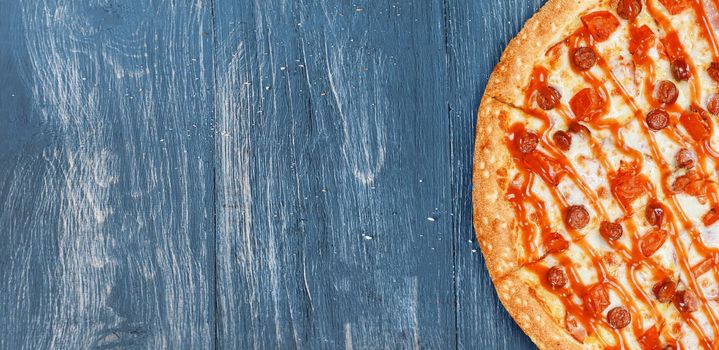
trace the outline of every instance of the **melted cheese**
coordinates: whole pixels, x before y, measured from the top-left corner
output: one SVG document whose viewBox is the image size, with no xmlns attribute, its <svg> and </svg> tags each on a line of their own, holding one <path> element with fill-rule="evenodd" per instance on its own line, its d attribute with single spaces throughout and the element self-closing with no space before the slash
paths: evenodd
<svg viewBox="0 0 719 350">
<path fill-rule="evenodd" d="M 525 251 L 527 263 L 548 267 L 560 265 L 576 274 L 583 286 L 610 283 L 610 305 L 603 311 L 602 318 L 613 307 L 626 306 L 633 312 L 632 317 L 639 325 L 615 331 L 597 321 L 593 341 L 600 344 L 638 347 L 639 332 L 654 326 L 661 327 L 662 341 L 677 340 L 689 349 L 701 347 L 705 338 L 714 339 L 719 326 L 719 307 L 714 300 L 719 297 L 719 269 L 714 263 L 708 272 L 695 276 L 693 271 L 697 265 L 719 252 L 719 222 L 706 226 L 702 220 L 712 204 L 705 198 L 670 191 L 673 182 L 687 171 L 676 167 L 674 157 L 679 150 L 688 146 L 693 149 L 698 146 L 679 122 L 682 113 L 693 105 L 705 108 L 707 96 L 719 90 L 719 86 L 707 73 L 708 66 L 719 57 L 713 24 L 719 17 L 711 4 L 701 12 L 692 7 L 673 16 L 657 0 L 648 0 L 638 18 L 633 23 L 623 20 L 607 41 L 582 43 L 593 46 L 601 61 L 581 75 L 572 66 L 570 45 L 556 46 L 535 64 L 547 70 L 546 83 L 561 92 L 560 107 L 541 112 L 533 103 L 535 95 L 520 95 L 512 103 L 524 110 L 513 110 L 509 116 L 509 124 L 519 123 L 543 136 L 537 152 L 564 155 L 572 176 L 563 176 L 557 185 L 548 184 L 539 176 L 532 176 L 530 185 L 533 195 L 545 205 L 545 214 L 553 227 L 543 228 L 538 224 L 532 226 L 529 246 L 538 248 L 536 252 Z M 591 137 L 573 133 L 571 148 L 566 152 L 559 152 L 550 136 L 558 130 L 567 130 L 572 119 L 570 101 L 579 91 L 595 83 L 605 94 L 608 109 L 598 120 L 585 123 L 591 130 Z M 653 187 L 653 193 L 648 192 L 633 201 L 630 208 L 623 208 L 612 195 L 610 179 L 620 168 L 622 163 L 632 160 L 626 149 L 641 157 L 641 173 Z M 700 296 L 700 309 L 683 318 L 672 304 L 657 303 L 651 289 L 667 272 L 678 284 L 678 289 L 690 289 Z M 643 117 L 658 105 L 652 98 L 654 85 L 644 82 L 674 81 L 679 91 L 677 102 L 669 110 L 672 121 L 666 130 L 648 131 Z M 669 238 L 647 259 L 636 258 L 642 239 L 655 230 L 647 221 L 644 209 L 653 197 L 669 211 L 662 228 L 669 232 Z M 664 40 L 675 32 L 692 68 L 692 77 L 687 81 L 676 82 L 673 78 Z M 646 53 L 651 65 L 636 63 L 628 44 L 632 29 L 647 25 L 658 38 Z M 569 205 L 584 205 L 592 218 L 587 226 L 571 233 L 564 223 L 564 208 Z M 543 250 L 542 231 L 546 229 L 553 230 L 572 243 L 567 250 L 558 254 L 548 254 Z M 618 241 L 609 244 L 599 231 L 602 220 L 621 222 L 625 232 Z M 719 155 L 702 157 L 696 169 L 715 184 Z M 708 146 L 719 151 L 719 128 L 713 115 L 709 120 L 715 130 L 710 137 Z M 563 301 L 565 306 L 583 303 L 582 296 L 574 294 Z M 610 121 L 620 127 L 616 135 L 601 121 Z M 578 19 L 576 27 L 566 33 L 568 37 L 583 26 Z M 509 178 L 521 177 L 521 171 L 515 170 Z M 527 211 L 535 216 L 541 215 L 531 208 Z M 545 116 L 546 121 L 536 117 L 537 112 Z M 565 266 L 567 257 L 572 266 Z M 706 28 L 699 23 L 710 23 Z M 719 192 L 712 186 L 709 191 Z"/>
</svg>

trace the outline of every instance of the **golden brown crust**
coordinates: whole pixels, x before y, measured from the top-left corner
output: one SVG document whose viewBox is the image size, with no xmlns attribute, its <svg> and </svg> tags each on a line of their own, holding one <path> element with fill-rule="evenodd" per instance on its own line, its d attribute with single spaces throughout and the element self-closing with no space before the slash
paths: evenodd
<svg viewBox="0 0 719 350">
<path fill-rule="evenodd" d="M 494 99 L 485 95 L 480 108 L 479 121 L 476 132 L 478 136 L 475 145 L 475 152 L 473 182 L 473 198 L 474 224 L 480 246 L 491 277 L 495 280 L 515 270 L 519 265 L 519 253 L 516 245 L 518 234 L 514 222 L 513 210 L 509 202 L 504 198 L 509 180 L 506 175 L 514 165 L 504 142 L 506 136 L 504 128 L 500 124 L 500 119 L 506 119 L 506 114 L 509 107 Z"/>
<path fill-rule="evenodd" d="M 505 126 L 500 125 L 500 112 L 508 108 L 507 104 L 511 105 L 517 96 L 521 96 L 523 88 L 529 79 L 536 57 L 543 55 L 547 48 L 563 38 L 566 32 L 573 30 L 570 25 L 578 26 L 578 16 L 588 9 L 599 4 L 601 0 L 551 0 L 527 22 L 517 37 L 511 41 L 491 76 L 479 110 L 476 135 L 473 182 L 473 194 L 474 224 L 481 247 L 490 275 L 494 279 L 504 276 L 518 267 L 519 261 L 515 220 L 511 206 L 504 198 L 509 180 L 501 175 L 508 173 L 513 166 L 509 153 L 504 144 Z"/>
<path fill-rule="evenodd" d="M 589 9 L 595 7 L 604 1 L 598 0 L 550 0 L 531 18 L 525 24 L 523 28 L 515 38 L 511 40 L 494 70 L 490 78 L 485 91 L 485 96 L 490 96 L 510 104 L 514 104 L 516 98 L 523 96 L 522 90 L 526 86 L 537 57 L 543 56 L 548 48 L 564 39 L 569 31 L 573 30 L 572 26 L 577 26 L 579 15 Z"/>
<path fill-rule="evenodd" d="M 529 277 L 525 274 L 521 274 L 520 264 L 521 248 L 517 243 L 519 239 L 517 223 L 512 207 L 505 197 L 511 179 L 505 175 L 513 172 L 514 165 L 508 150 L 504 143 L 506 132 L 503 126 L 511 114 L 522 113 L 518 110 L 491 97 L 485 97 L 480 108 L 480 120 L 486 121 L 478 126 L 478 138 L 475 146 L 474 185 L 473 197 L 475 229 L 487 267 L 501 301 L 512 317 L 535 343 L 541 349 L 571 349 L 592 348 L 575 341 L 564 328 L 561 317 L 564 313 L 562 305 L 556 305 L 557 315 L 550 315 L 545 305 L 552 296 L 547 294 L 543 297 L 531 291 L 540 289 L 540 285 L 535 276 Z"/>
<path fill-rule="evenodd" d="M 473 216 L 476 233 L 490 275 L 498 292 L 500 299 L 509 313 L 540 349 L 576 349 L 587 348 L 569 335 L 562 324 L 545 310 L 531 289 L 530 284 L 514 272 L 520 267 L 521 248 L 518 244 L 519 233 L 513 209 L 505 197 L 510 180 L 506 174 L 511 174 L 514 165 L 505 143 L 507 125 L 502 125 L 502 113 L 509 113 L 512 107 L 523 95 L 523 89 L 527 84 L 536 59 L 545 53 L 550 46 L 562 40 L 574 27 L 578 27 L 578 18 L 581 13 L 600 4 L 602 0 L 551 0 L 528 21 L 518 35 L 509 44 L 489 81 L 479 109 L 476 136 L 473 179 Z"/>
<path fill-rule="evenodd" d="M 495 281 L 495 287 L 502 303 L 516 322 L 540 349 L 560 349 L 564 350 L 594 348 L 589 344 L 582 344 L 575 340 L 558 320 L 551 315 L 538 299 L 526 279 L 517 274 L 511 274 Z"/>
</svg>

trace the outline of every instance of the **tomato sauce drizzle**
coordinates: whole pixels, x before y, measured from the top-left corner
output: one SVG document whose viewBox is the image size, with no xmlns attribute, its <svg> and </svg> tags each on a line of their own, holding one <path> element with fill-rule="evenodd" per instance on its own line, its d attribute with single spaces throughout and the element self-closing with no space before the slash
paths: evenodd
<svg viewBox="0 0 719 350">
<path fill-rule="evenodd" d="M 698 277 L 711 270 L 716 281 L 719 281 L 719 272 L 717 265 L 719 255 L 716 249 L 708 248 L 703 242 L 699 233 L 692 228 L 692 224 L 675 198 L 672 196 L 678 215 L 683 226 L 691 232 L 693 246 L 700 255 L 706 257 L 700 264 L 701 268 L 697 270 L 696 266 L 688 272 L 695 285 Z M 698 0 L 690 0 L 700 26 L 700 34 L 711 48 L 713 62 L 719 58 L 719 50 L 715 33 L 712 28 L 703 3 Z M 668 20 L 651 7 L 648 2 L 648 8 L 657 21 L 670 33 L 671 40 L 668 51 L 676 53 L 683 51 L 676 32 L 672 29 Z M 703 175 L 710 173 L 705 167 L 703 159 L 707 156 L 718 160 L 717 152 L 713 150 L 708 140 L 701 142 L 691 142 L 696 153 L 701 155 L 697 165 Z M 714 212 L 717 207 L 718 197 L 716 187 L 712 184 L 708 184 L 707 189 L 710 206 Z M 712 5 L 715 6 L 714 11 L 719 10 L 719 3 L 715 0 Z M 688 130 L 690 134 L 696 134 L 689 127 Z M 715 335 L 717 334 L 716 321 L 714 321 L 715 329 Z M 705 220 L 705 224 L 713 223 Z M 716 221 L 719 217 L 710 219 Z M 706 299 L 702 293 L 698 294 Z M 695 82 L 700 81 L 696 77 Z M 700 91 L 700 87 L 694 89 Z M 685 128 L 691 126 L 685 124 Z"/>
<path fill-rule="evenodd" d="M 710 21 L 707 15 L 704 5 L 701 0 L 690 0 L 695 13 L 698 19 L 700 26 L 700 32 L 709 45 L 711 49 L 713 61 L 718 61 L 719 57 L 719 47 L 717 43 L 716 37 L 711 27 Z"/>
<path fill-rule="evenodd" d="M 661 168 L 663 181 L 664 193 L 670 193 L 667 188 L 667 177 L 671 172 L 667 164 L 663 159 L 653 135 L 645 127 L 644 132 L 645 137 L 649 138 L 649 145 L 651 146 L 654 159 L 658 160 L 657 165 Z M 664 30 L 668 29 L 669 45 L 670 58 L 674 58 L 681 57 L 688 60 L 678 39 L 678 35 L 665 23 Z M 610 69 L 603 60 L 600 60 L 602 67 L 606 74 L 610 76 L 613 83 L 618 86 L 625 100 L 632 108 L 640 119 L 643 115 L 633 100 L 620 85 L 621 85 L 613 75 Z M 681 261 L 686 274 L 691 277 L 689 285 L 699 295 L 703 295 L 696 281 L 696 278 L 691 272 L 688 261 Z M 705 313 L 708 317 L 714 329 L 714 334 L 717 334 L 718 327 L 716 316 L 711 309 L 706 308 Z M 677 202 L 676 198 L 670 197 L 674 211 L 681 211 L 681 207 Z M 709 338 L 703 333 L 701 328 L 693 327 L 700 338 L 707 339 Z M 700 235 L 696 230 L 692 230 L 693 238 L 695 242 L 700 241 Z M 684 215 L 683 225 L 686 229 L 693 226 Z M 673 242 L 675 248 L 681 249 L 678 240 L 674 237 Z M 647 6 L 650 13 L 655 13 L 650 3 L 648 2 Z M 685 257 L 689 255 L 683 250 L 678 256 Z M 680 138 L 675 135 L 672 135 L 675 142 Z M 701 91 L 700 88 L 695 87 L 694 91 Z M 688 62 L 691 68 L 695 66 L 692 63 Z M 704 246 L 701 241 L 697 247 Z M 661 25 L 662 20 L 656 20 Z M 696 76 L 695 69 L 693 68 L 694 76 Z M 696 83 L 700 79 L 694 79 Z M 709 250 L 705 246 L 704 250 Z"/>
<path fill-rule="evenodd" d="M 507 193 L 507 198 L 511 202 L 518 217 L 532 217 L 534 224 L 521 223 L 525 252 L 540 251 L 536 245 L 535 225 L 545 234 L 553 229 L 547 213 L 547 204 L 531 191 L 538 176 L 547 186 L 554 202 L 566 209 L 570 204 L 556 186 L 565 178 L 573 183 L 582 192 L 600 220 L 608 219 L 607 211 L 600 202 L 599 197 L 579 176 L 571 161 L 550 142 L 549 133 L 554 127 L 552 120 L 546 112 L 534 107 L 537 89 L 548 85 L 548 69 L 537 66 L 526 89 L 523 110 L 543 122 L 539 131 L 543 151 L 536 150 L 528 154 L 520 154 L 510 141 L 525 129 L 520 123 L 512 127 L 507 143 L 520 172 Z M 697 280 L 703 274 L 711 271 L 719 282 L 719 250 L 706 246 L 674 195 L 668 181 L 673 172 L 671 166 L 663 157 L 655 136 L 644 123 L 644 113 L 614 74 L 607 62 L 600 55 L 596 61 L 600 71 L 625 103 L 630 106 L 648 144 L 653 158 L 660 171 L 662 182 L 659 186 L 668 201 L 666 215 L 668 238 L 680 258 L 679 264 L 684 275 L 690 278 L 685 282 L 688 288 L 704 299 L 700 310 L 710 322 L 714 336 L 719 336 L 719 322 L 715 313 L 706 306 L 706 299 Z M 633 212 L 631 204 L 621 200 L 613 190 L 614 199 L 621 203 L 626 215 L 621 220 L 632 242 L 632 248 L 615 242 L 610 244 L 627 267 L 627 278 L 630 282 L 630 293 L 610 274 L 602 259 L 577 231 L 566 228 L 573 244 L 591 258 L 600 284 L 613 291 L 636 319 L 631 323 L 635 338 L 650 342 L 651 332 L 666 326 L 651 293 L 643 289 L 637 281 L 636 272 L 646 266 L 654 271 L 658 280 L 673 273 L 642 254 L 639 242 L 643 237 L 630 219 Z M 597 328 L 608 328 L 605 320 L 588 312 L 586 306 L 573 302 L 573 296 L 585 296 L 595 285 L 585 286 L 570 258 L 562 251 L 554 255 L 567 272 L 568 287 L 555 291 L 565 306 L 567 321 L 574 320 L 589 334 L 597 334 Z M 683 58 L 691 69 L 690 90 L 693 102 L 697 105 L 701 98 L 701 86 L 696 67 L 685 52 L 678 35 L 671 27 L 671 22 L 647 0 L 647 9 L 665 34 L 661 41 L 667 59 Z M 625 144 L 622 125 L 613 119 L 588 121 L 593 128 L 609 130 L 614 137 L 616 148 L 630 160 L 630 164 L 638 169 L 643 169 L 644 155 Z M 719 159 L 719 153 L 713 150 L 708 140 L 698 144 L 674 127 L 670 125 L 661 134 L 680 145 L 693 148 L 698 155 L 697 172 L 707 174 L 705 157 Z M 715 37 L 702 4 L 697 0 L 690 0 L 701 27 L 701 35 L 710 43 L 715 60 L 719 55 Z M 597 51 L 591 35 L 583 28 L 547 51 L 548 56 L 559 53 L 563 43 L 571 50 L 585 44 Z M 656 107 L 660 105 L 652 96 L 656 67 L 653 61 L 645 58 L 633 62 L 647 74 L 643 83 L 645 99 Z M 613 169 L 600 144 L 590 136 L 587 141 L 592 152 L 610 179 L 621 176 L 621 169 Z M 605 113 L 612 95 L 603 81 L 588 71 L 580 71 L 574 66 L 575 73 L 580 74 L 588 85 L 598 91 L 605 103 Z M 689 231 L 692 242 L 692 247 L 705 259 L 692 266 L 687 259 L 688 253 L 677 233 L 683 229 Z M 536 263 L 549 253 L 524 261 L 524 266 L 537 274 L 547 290 L 552 290 L 545 278 L 548 268 Z M 684 320 L 706 347 L 711 347 L 708 336 L 693 315 L 684 315 Z M 642 329 L 642 309 L 639 305 L 647 306 L 657 324 L 649 330 Z M 715 186 L 709 185 L 705 199 L 716 209 L 719 202 Z M 563 105 L 559 105 L 556 112 L 567 122 L 573 120 L 573 113 Z M 621 331 L 615 331 L 615 338 L 612 342 L 622 348 L 630 346 Z M 645 190 L 651 198 L 657 198 L 657 189 L 649 183 Z M 677 105 L 663 106 L 675 114 L 684 112 Z M 630 21 L 630 34 L 637 31 L 636 24 Z M 531 215 L 525 206 L 533 208 Z M 607 346 L 607 340 L 599 339 Z M 681 344 L 672 343 L 679 348 Z"/>
</svg>

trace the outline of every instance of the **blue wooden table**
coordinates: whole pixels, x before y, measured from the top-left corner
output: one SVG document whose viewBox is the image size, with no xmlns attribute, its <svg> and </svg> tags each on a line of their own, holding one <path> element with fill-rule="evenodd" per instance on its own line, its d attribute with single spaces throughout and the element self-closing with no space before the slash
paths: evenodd
<svg viewBox="0 0 719 350">
<path fill-rule="evenodd" d="M 0 349 L 522 349 L 534 347 L 499 304 L 472 233 L 470 190 L 475 113 L 486 82 L 506 43 L 543 1 L 534 0 L 9 0 L 0 2 Z"/>
</svg>

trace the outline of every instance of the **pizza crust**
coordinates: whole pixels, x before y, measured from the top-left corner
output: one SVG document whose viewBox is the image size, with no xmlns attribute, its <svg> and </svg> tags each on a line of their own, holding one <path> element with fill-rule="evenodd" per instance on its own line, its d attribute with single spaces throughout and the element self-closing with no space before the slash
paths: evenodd
<svg viewBox="0 0 719 350">
<path fill-rule="evenodd" d="M 562 40 L 568 33 L 570 25 L 577 26 L 577 19 L 581 13 L 600 4 L 600 0 L 549 0 L 525 25 L 518 35 L 509 44 L 490 78 L 478 112 L 473 173 L 473 218 L 476 234 L 490 275 L 495 285 L 499 298 L 511 316 L 540 349 L 581 349 L 586 347 L 572 338 L 561 323 L 550 315 L 542 306 L 541 301 L 531 292 L 529 284 L 514 272 L 521 267 L 517 243 L 519 238 L 517 223 L 512 207 L 505 197 L 510 180 L 507 176 L 515 166 L 505 144 L 507 124 L 503 125 L 501 114 L 518 105 L 515 99 L 523 95 L 523 90 L 529 79 L 537 57 L 544 55 L 548 47 Z"/>
<path fill-rule="evenodd" d="M 565 350 L 595 348 L 599 347 L 581 343 L 574 339 L 557 320 L 550 315 L 532 291 L 530 287 L 523 278 L 516 274 L 511 274 L 495 281 L 496 290 L 502 303 L 516 322 L 540 349 L 561 349 Z"/>
<path fill-rule="evenodd" d="M 581 13 L 602 3 L 600 0 L 550 0 L 531 18 L 527 21 L 517 36 L 511 40 L 489 79 L 485 92 L 485 96 L 490 96 L 508 104 L 515 104 L 515 99 L 523 94 L 523 89 L 527 84 L 537 57 L 543 56 L 548 48 L 564 39 L 567 35 L 571 25 L 576 25 L 578 18 Z"/>
<path fill-rule="evenodd" d="M 582 349 L 582 344 L 573 339 L 559 322 L 549 314 L 535 294 L 531 292 L 530 281 L 524 279 L 517 273 L 521 263 L 517 243 L 520 239 L 513 209 L 510 204 L 504 197 L 511 180 L 502 174 L 512 174 L 514 164 L 504 142 L 506 135 L 505 128 L 500 124 L 514 108 L 491 97 L 485 96 L 480 107 L 480 121 L 477 131 L 478 138 L 475 147 L 475 156 L 473 186 L 474 223 L 480 245 L 487 267 L 496 289 L 500 300 L 511 316 L 540 349 Z"/>
<path fill-rule="evenodd" d="M 480 109 L 474 163 L 473 188 L 474 224 L 480 246 L 491 277 L 496 280 L 515 270 L 519 265 L 519 259 L 516 245 L 518 234 L 514 226 L 514 216 L 511 204 L 503 197 L 507 190 L 509 179 L 502 177 L 500 173 L 508 173 L 514 165 L 509 152 L 504 145 L 505 131 L 499 124 L 500 116 L 503 112 L 508 107 L 491 97 L 484 96 Z"/>
</svg>

